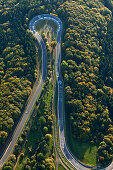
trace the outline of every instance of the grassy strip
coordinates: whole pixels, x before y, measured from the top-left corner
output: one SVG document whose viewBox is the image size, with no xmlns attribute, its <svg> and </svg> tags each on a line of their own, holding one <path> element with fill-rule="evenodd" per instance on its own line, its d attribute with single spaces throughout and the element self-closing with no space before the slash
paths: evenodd
<svg viewBox="0 0 113 170">
<path fill-rule="evenodd" d="M 59 140 L 59 136 L 57 132 L 59 128 L 58 127 L 58 126 L 53 127 L 55 128 L 55 133 L 56 131 L 55 136 L 56 149 L 59 156 L 62 161 L 68 169 L 73 170 L 75 169 L 69 161 L 68 163 L 68 161 L 62 152 L 60 146 Z M 56 133 L 57 133 L 57 134 L 56 135 Z"/>
<path fill-rule="evenodd" d="M 58 166 L 58 170 L 65 170 L 65 169 L 60 163 Z"/>
<path fill-rule="evenodd" d="M 36 23 L 35 27 L 38 32 L 40 32 L 40 30 L 45 29 L 43 28 L 47 25 L 52 28 L 52 32 L 54 32 L 55 33 L 54 38 L 55 39 L 57 38 L 55 38 L 57 33 L 57 29 L 56 24 L 54 21 L 50 20 L 41 20 L 37 23 Z M 53 39 L 53 38 L 52 37 L 52 39 Z"/>
<path fill-rule="evenodd" d="M 74 156 L 75 154 L 77 158 L 78 156 L 79 161 L 80 160 L 87 165 L 92 166 L 96 166 L 96 159 L 97 151 L 97 147 L 92 145 L 88 143 L 78 142 L 77 141 L 75 142 L 72 137 L 71 140 L 71 148 L 69 149 L 73 150 Z"/>
<path fill-rule="evenodd" d="M 54 100 L 55 98 L 54 103 L 55 108 L 54 123 L 54 131 L 55 137 L 54 135 L 55 139 L 54 138 L 55 142 L 55 146 L 58 154 L 60 158 L 65 165 L 68 169 L 73 170 L 75 169 L 72 165 L 66 158 L 62 152 L 60 147 L 59 136 L 59 130 L 58 119 L 57 108 L 58 94 L 58 90 L 57 86 L 58 88 L 57 84 L 56 82 L 55 95 Z"/>
</svg>

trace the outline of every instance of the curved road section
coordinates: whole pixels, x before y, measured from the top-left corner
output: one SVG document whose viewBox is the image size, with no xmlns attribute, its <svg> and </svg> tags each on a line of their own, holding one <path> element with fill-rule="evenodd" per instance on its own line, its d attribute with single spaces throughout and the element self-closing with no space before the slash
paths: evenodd
<svg viewBox="0 0 113 170">
<path fill-rule="evenodd" d="M 32 96 L 32 97 L 28 103 L 25 111 L 13 134 L 8 146 L 6 148 L 0 160 L 0 169 L 7 160 L 12 151 L 17 140 L 20 134 L 30 115 L 34 107 L 42 88 L 44 82 L 46 78 L 47 67 L 46 56 L 46 48 L 44 42 L 39 34 L 36 30 L 35 25 L 38 21 L 46 19 L 46 20 L 50 20 L 54 21 L 57 25 L 57 37 L 56 56 L 56 73 L 58 84 L 58 113 L 59 129 L 59 133 L 60 147 L 64 155 L 68 161 L 72 164 L 74 168 L 78 170 L 81 170 L 96 169 L 83 165 L 75 159 L 73 155 L 71 154 L 66 145 L 65 137 L 64 132 L 63 113 L 63 83 L 60 70 L 61 54 L 61 40 L 62 28 L 62 24 L 61 20 L 57 17 L 53 15 L 47 14 L 43 14 L 37 16 L 32 19 L 29 25 L 29 29 L 33 32 L 34 36 L 36 37 L 40 44 L 42 49 L 42 76 L 40 82 L 35 82 L 39 84 L 38 85 L 35 90 L 35 92 Z M 112 163 L 109 167 L 105 168 L 107 170 L 113 170 L 113 165 Z"/>
</svg>

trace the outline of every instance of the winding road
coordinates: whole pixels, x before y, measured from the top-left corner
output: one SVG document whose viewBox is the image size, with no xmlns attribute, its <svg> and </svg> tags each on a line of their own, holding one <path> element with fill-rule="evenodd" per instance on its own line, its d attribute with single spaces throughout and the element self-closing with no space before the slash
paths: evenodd
<svg viewBox="0 0 113 170">
<path fill-rule="evenodd" d="M 67 147 L 64 133 L 63 106 L 63 83 L 60 70 L 61 54 L 61 40 L 62 28 L 62 24 L 61 20 L 57 17 L 53 15 L 47 14 L 43 14 L 35 17 L 30 21 L 29 28 L 33 33 L 35 37 L 36 37 L 40 44 L 42 49 L 42 76 L 40 82 L 38 83 L 38 79 L 36 83 L 38 84 L 36 88 L 34 94 L 32 94 L 32 97 L 28 103 L 25 111 L 13 134 L 8 146 L 6 148 L 0 160 L 0 169 L 3 165 L 5 161 L 6 162 L 13 149 L 16 142 L 23 128 L 27 122 L 28 119 L 35 105 L 36 101 L 38 98 L 46 78 L 47 69 L 46 52 L 46 48 L 44 42 L 38 32 L 36 31 L 35 24 L 41 20 L 50 20 L 54 21 L 57 25 L 57 37 L 56 56 L 56 73 L 58 84 L 58 115 L 59 129 L 59 133 L 60 147 L 66 159 L 72 164 L 75 169 L 79 170 L 83 170 L 94 169 L 94 168 L 87 166 L 86 166 L 82 164 L 77 160 L 75 158 L 70 152 Z M 113 170 L 113 162 L 111 165 L 104 169 L 109 170 Z"/>
</svg>

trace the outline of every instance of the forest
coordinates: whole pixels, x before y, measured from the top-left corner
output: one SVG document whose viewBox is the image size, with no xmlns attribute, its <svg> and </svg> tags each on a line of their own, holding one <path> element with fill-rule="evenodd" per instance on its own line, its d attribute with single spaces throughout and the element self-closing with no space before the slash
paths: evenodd
<svg viewBox="0 0 113 170">
<path fill-rule="evenodd" d="M 11 1 L 9 4 L 5 1 L 1 1 L 0 4 L 0 58 L 0 147 L 4 144 L 5 140 L 12 130 L 13 126 L 17 123 L 17 121 L 21 115 L 25 107 L 25 104 L 27 100 L 29 95 L 30 95 L 32 86 L 35 80 L 34 71 L 35 73 L 36 61 L 36 55 L 37 57 L 35 45 L 31 32 L 30 34 L 22 25 L 22 18 L 20 14 L 16 11 L 16 8 L 13 12 L 12 8 L 14 8 L 15 1 Z"/>
<path fill-rule="evenodd" d="M 29 29 L 29 21 L 35 16 L 44 13 L 56 13 L 63 22 L 62 49 L 62 61 L 61 66 L 64 83 L 65 106 L 66 116 L 69 120 L 69 124 L 73 139 L 78 141 L 89 142 L 96 145 L 98 149 L 97 158 L 97 162 L 103 166 L 106 166 L 113 158 L 113 60 L 112 56 L 113 50 L 113 19 L 112 15 L 113 9 L 113 2 L 110 0 L 76 0 L 72 1 L 58 0 L 1 0 L 0 3 L 0 148 L 1 148 L 17 123 L 22 114 L 36 78 L 36 69 L 37 65 L 36 58 L 38 58 L 38 53 L 36 52 L 35 41 Z"/>
<path fill-rule="evenodd" d="M 67 2 L 60 6 L 58 11 L 63 21 L 64 19 L 66 29 L 64 37 L 64 41 L 62 45 L 63 53 L 63 60 L 61 65 L 62 69 L 62 74 L 64 79 L 65 93 L 65 100 L 66 114 L 70 121 L 70 125 L 72 133 L 72 137 L 76 140 L 85 142 L 89 140 L 91 144 L 95 144 L 98 148 L 97 161 L 100 164 L 105 165 L 112 160 L 113 156 L 113 123 L 112 125 L 113 118 L 112 114 L 113 114 L 113 65 L 112 51 L 113 53 L 112 26 L 113 21 L 112 18 L 112 12 L 107 8 L 99 1 L 83 1 L 79 1 L 69 3 Z"/>
</svg>

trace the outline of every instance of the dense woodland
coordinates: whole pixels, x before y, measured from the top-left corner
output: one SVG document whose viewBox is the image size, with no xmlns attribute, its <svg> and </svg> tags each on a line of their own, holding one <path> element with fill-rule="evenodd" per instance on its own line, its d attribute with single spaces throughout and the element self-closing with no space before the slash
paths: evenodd
<svg viewBox="0 0 113 170">
<path fill-rule="evenodd" d="M 98 148 L 97 162 L 104 165 L 110 161 L 113 157 L 113 123 L 112 125 L 113 117 L 113 60 L 112 56 L 113 50 L 113 39 L 112 41 L 113 34 L 112 27 L 113 23 L 112 16 L 112 12 L 107 8 L 99 1 L 89 0 L 85 1 L 77 0 L 79 1 L 69 3 L 67 2 L 60 6 L 58 12 L 62 19 L 65 23 L 66 29 L 63 46 L 63 57 L 64 59 L 61 64 L 65 87 L 66 110 L 67 114 L 66 114 L 69 119 L 73 138 L 79 141 L 90 141 L 91 144 L 96 144 Z"/>
<path fill-rule="evenodd" d="M 3 145 L 7 137 L 11 132 L 14 125 L 22 113 L 29 95 L 35 79 L 36 59 L 37 55 L 34 40 L 31 33 L 29 32 L 28 27 L 30 19 L 39 14 L 44 13 L 56 12 L 61 19 L 64 25 L 62 40 L 62 58 L 63 60 L 61 64 L 64 82 L 66 115 L 69 119 L 72 135 L 75 140 L 81 141 L 90 141 L 91 144 L 96 144 L 98 148 L 97 160 L 99 163 L 104 165 L 113 159 L 113 154 L 113 60 L 112 56 L 113 52 L 113 17 L 112 19 L 113 3 L 111 0 L 77 0 L 73 1 L 49 0 L 1 0 L 0 3 L 0 146 Z"/>
<path fill-rule="evenodd" d="M 31 91 L 31 88 L 35 79 L 34 75 L 36 63 L 36 51 L 34 42 L 32 36 L 33 35 L 26 30 L 22 25 L 22 20 L 23 20 L 21 12 L 20 10 L 20 14 L 19 14 L 15 7 L 13 11 L 12 9 L 12 5 L 13 7 L 16 2 L 15 1 L 11 3 L 6 3 L 6 1 L 0 1 L 0 145 L 1 147 L 4 143 L 6 138 L 12 130 L 12 128 L 15 123 L 18 119 L 22 112 L 25 106 L 26 101 Z"/>
<path fill-rule="evenodd" d="M 36 61 L 38 57 L 36 50 L 35 44 L 35 40 L 29 30 L 29 20 L 35 16 L 41 13 L 50 13 L 52 9 L 56 9 L 56 6 L 59 6 L 61 2 L 57 2 L 51 1 L 49 5 L 47 1 L 33 1 L 23 0 L 19 1 L 15 0 L 4 0 L 0 2 L 0 147 L 2 148 L 7 138 L 11 133 L 14 127 L 17 123 L 24 110 L 26 102 L 30 93 L 36 78 L 36 69 L 37 65 Z M 23 169 L 55 169 L 54 157 L 54 151 L 52 135 L 52 125 L 53 119 L 52 110 L 52 101 L 48 104 L 49 98 L 47 102 L 43 99 L 40 107 L 36 117 L 30 132 L 30 135 L 36 135 L 36 140 L 35 137 L 33 143 L 26 142 L 26 147 L 27 149 L 25 154 L 27 158 L 27 161 L 23 163 Z M 29 129 L 25 129 L 15 146 L 14 153 L 9 159 L 3 167 L 3 169 L 13 169 L 16 162 L 18 156 L 21 151 L 29 131 Z M 46 100 L 48 96 L 52 100 L 48 94 L 48 93 L 52 95 L 48 90 L 46 96 Z M 22 159 L 24 156 L 23 152 L 19 158 Z M 49 86 L 47 82 L 45 89 Z M 48 109 L 46 105 L 49 105 Z"/>
</svg>

